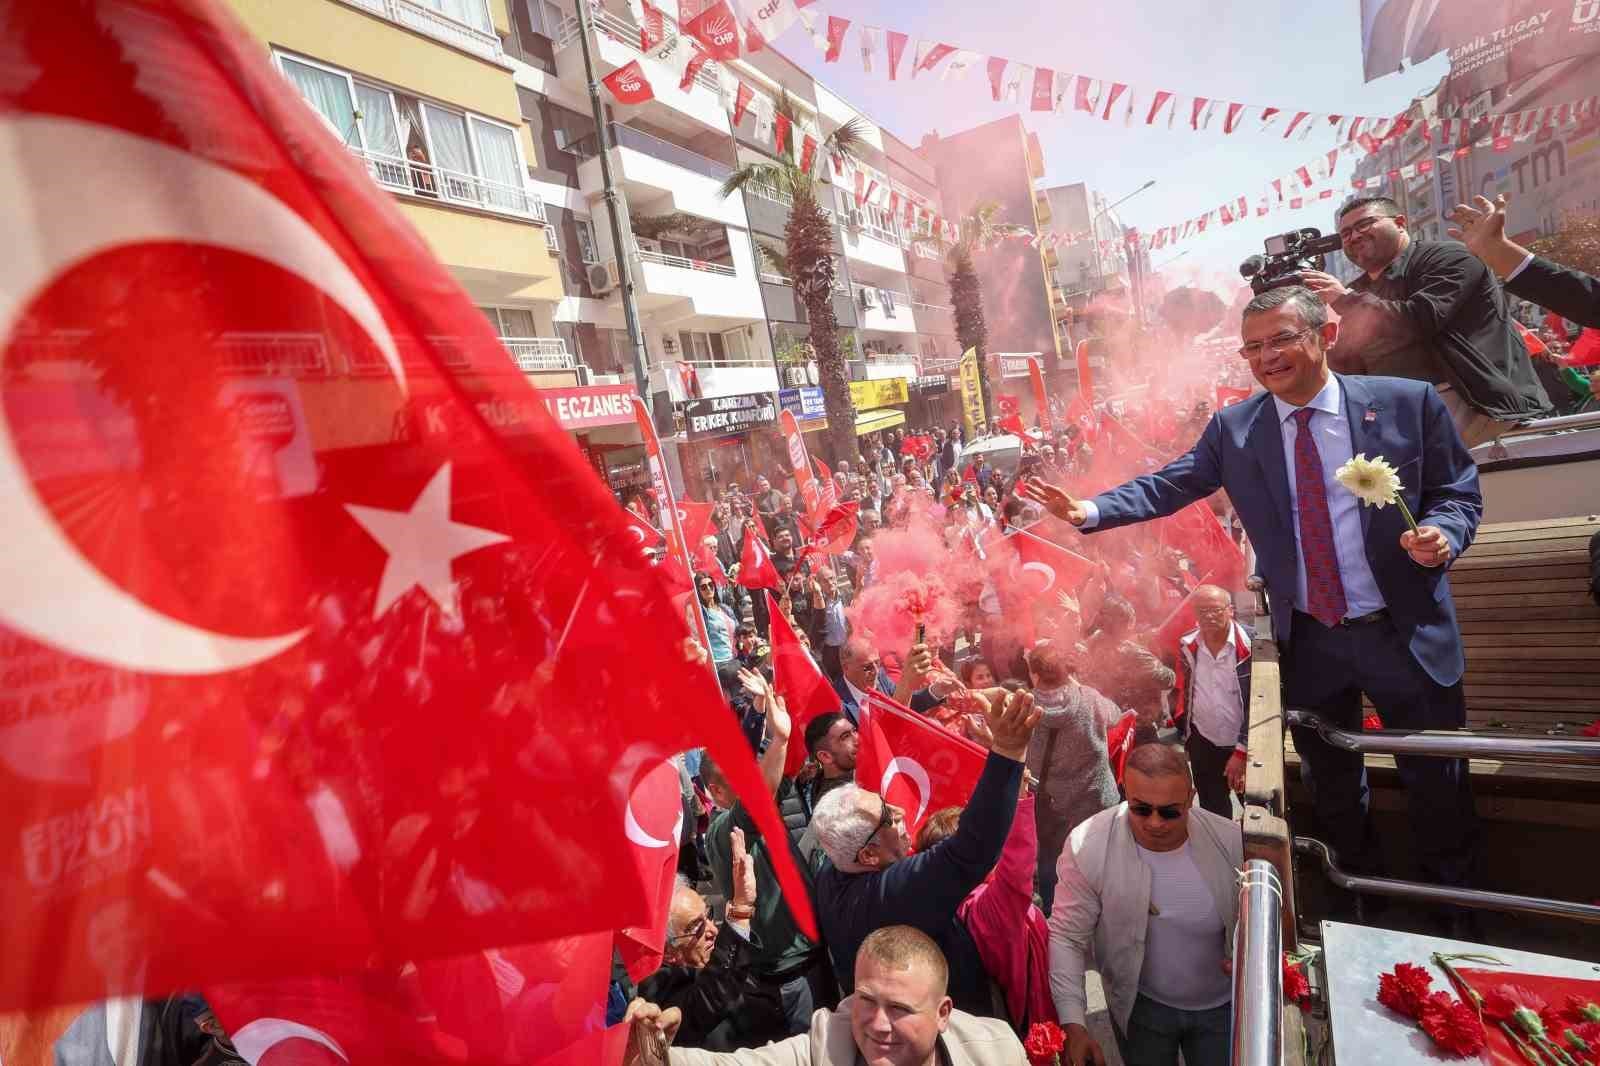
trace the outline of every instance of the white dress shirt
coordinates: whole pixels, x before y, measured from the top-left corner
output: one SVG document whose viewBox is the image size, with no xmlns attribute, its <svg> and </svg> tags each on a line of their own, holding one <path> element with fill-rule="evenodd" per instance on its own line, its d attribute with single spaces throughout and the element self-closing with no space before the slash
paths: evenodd
<svg viewBox="0 0 1600 1066">
<path fill-rule="evenodd" d="M 1361 616 L 1387 607 L 1366 557 L 1359 500 L 1335 479 L 1335 471 L 1353 457 L 1353 448 L 1342 388 L 1336 376 L 1330 374 L 1327 383 L 1306 406 L 1317 411 L 1308 424 L 1319 453 L 1338 566 L 1345 594 L 1347 617 Z M 1279 415 L 1296 545 L 1297 582 L 1295 607 L 1303 612 L 1307 610 L 1307 579 L 1300 543 L 1296 478 L 1295 446 L 1298 430 L 1293 414 L 1299 409 L 1273 396 L 1273 402 Z"/>
<path fill-rule="evenodd" d="M 1237 672 L 1238 660 L 1234 635 L 1230 632 L 1220 652 L 1212 656 L 1203 635 L 1197 637 L 1192 685 L 1192 726 L 1206 740 L 1219 747 L 1237 747 L 1244 710 Z"/>
</svg>

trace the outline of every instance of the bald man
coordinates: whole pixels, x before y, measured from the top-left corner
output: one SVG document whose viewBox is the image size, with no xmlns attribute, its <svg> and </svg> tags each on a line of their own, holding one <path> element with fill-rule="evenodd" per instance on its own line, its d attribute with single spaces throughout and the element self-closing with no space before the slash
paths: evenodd
<svg viewBox="0 0 1600 1066">
<path fill-rule="evenodd" d="M 1182 730 L 1202 808 L 1224 817 L 1232 818 L 1231 793 L 1242 793 L 1248 748 L 1247 741 L 1251 664 L 1251 636 L 1235 619 L 1231 595 L 1216 585 L 1201 585 L 1191 594 L 1198 626 L 1180 638 L 1176 675 L 1177 706 L 1173 717 Z"/>
</svg>

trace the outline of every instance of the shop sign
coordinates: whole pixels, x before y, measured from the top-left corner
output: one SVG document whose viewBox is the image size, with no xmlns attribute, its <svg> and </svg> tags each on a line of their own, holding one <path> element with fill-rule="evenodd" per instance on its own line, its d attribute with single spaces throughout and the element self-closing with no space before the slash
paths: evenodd
<svg viewBox="0 0 1600 1066">
<path fill-rule="evenodd" d="M 999 363 L 1002 378 L 1026 377 L 1031 374 L 1029 358 L 1039 356 L 1040 353 L 1025 353 L 1021 354 L 1001 354 L 997 356 Z"/>
<path fill-rule="evenodd" d="M 548 409 L 564 429 L 573 430 L 631 423 L 634 419 L 632 401 L 635 391 L 632 385 L 613 384 L 579 387 L 538 389 Z"/>
<path fill-rule="evenodd" d="M 900 377 L 883 379 L 856 381 L 848 383 L 853 404 L 857 410 L 867 410 L 905 404 L 909 402 L 909 397 L 906 378 Z"/>
<path fill-rule="evenodd" d="M 945 374 L 935 374 L 931 375 L 921 375 L 912 382 L 912 391 L 924 396 L 941 394 L 949 391 L 949 377 Z"/>
<path fill-rule="evenodd" d="M 687 435 L 690 440 L 739 434 L 776 421 L 778 408 L 773 393 L 753 393 L 692 400 L 684 405 L 683 410 Z"/>
<path fill-rule="evenodd" d="M 796 419 L 803 421 L 825 418 L 825 404 L 822 387 L 818 386 L 801 386 L 794 388 L 783 388 L 778 393 L 780 407 L 794 415 Z"/>
</svg>

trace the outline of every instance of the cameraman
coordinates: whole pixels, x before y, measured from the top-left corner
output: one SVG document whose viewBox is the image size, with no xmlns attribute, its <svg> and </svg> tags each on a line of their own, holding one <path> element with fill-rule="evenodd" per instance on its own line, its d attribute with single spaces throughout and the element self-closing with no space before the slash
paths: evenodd
<svg viewBox="0 0 1600 1066">
<path fill-rule="evenodd" d="M 1303 284 L 1340 315 L 1339 342 L 1332 355 L 1335 366 L 1350 372 L 1419 379 L 1435 384 L 1468 448 L 1488 440 L 1515 423 L 1548 414 L 1552 407 L 1512 322 L 1505 294 L 1487 268 L 1461 242 L 1412 240 L 1396 203 L 1385 196 L 1355 197 L 1341 209 L 1337 223 L 1344 252 L 1365 273 L 1348 288 L 1334 276 L 1318 271 L 1302 271 Z"/>
</svg>

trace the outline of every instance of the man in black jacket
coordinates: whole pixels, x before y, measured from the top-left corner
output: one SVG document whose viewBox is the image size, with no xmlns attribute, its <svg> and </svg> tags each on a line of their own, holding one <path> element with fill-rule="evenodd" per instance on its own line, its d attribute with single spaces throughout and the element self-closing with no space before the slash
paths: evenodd
<svg viewBox="0 0 1600 1066">
<path fill-rule="evenodd" d="M 1552 409 L 1510 315 L 1504 291 L 1465 245 L 1452 241 L 1414 241 L 1405 229 L 1406 219 L 1393 200 L 1381 196 L 1357 197 L 1342 208 L 1337 221 L 1346 256 L 1366 273 L 1348 287 L 1331 275 L 1317 271 L 1302 272 L 1302 282 L 1340 315 L 1340 340 L 1330 356 L 1337 370 L 1425 380 L 1435 385 L 1467 447 L 1492 439 L 1498 432 L 1518 422 L 1547 415 Z"/>
<path fill-rule="evenodd" d="M 1016 808 L 1028 743 L 1040 716 L 1030 693 L 1017 692 L 987 707 L 992 743 L 985 767 L 952 837 L 912 856 L 903 812 L 853 783 L 830 792 L 813 813 L 813 828 L 828 859 L 816 878 L 816 913 L 843 993 L 853 991 L 856 953 L 867 936 L 884 925 L 910 925 L 936 940 L 950 963 L 949 994 L 959 1009 L 988 1017 L 995 1014 L 985 971 L 974 941 L 956 915 L 958 904 L 990 874 L 1002 851 Z"/>
</svg>

